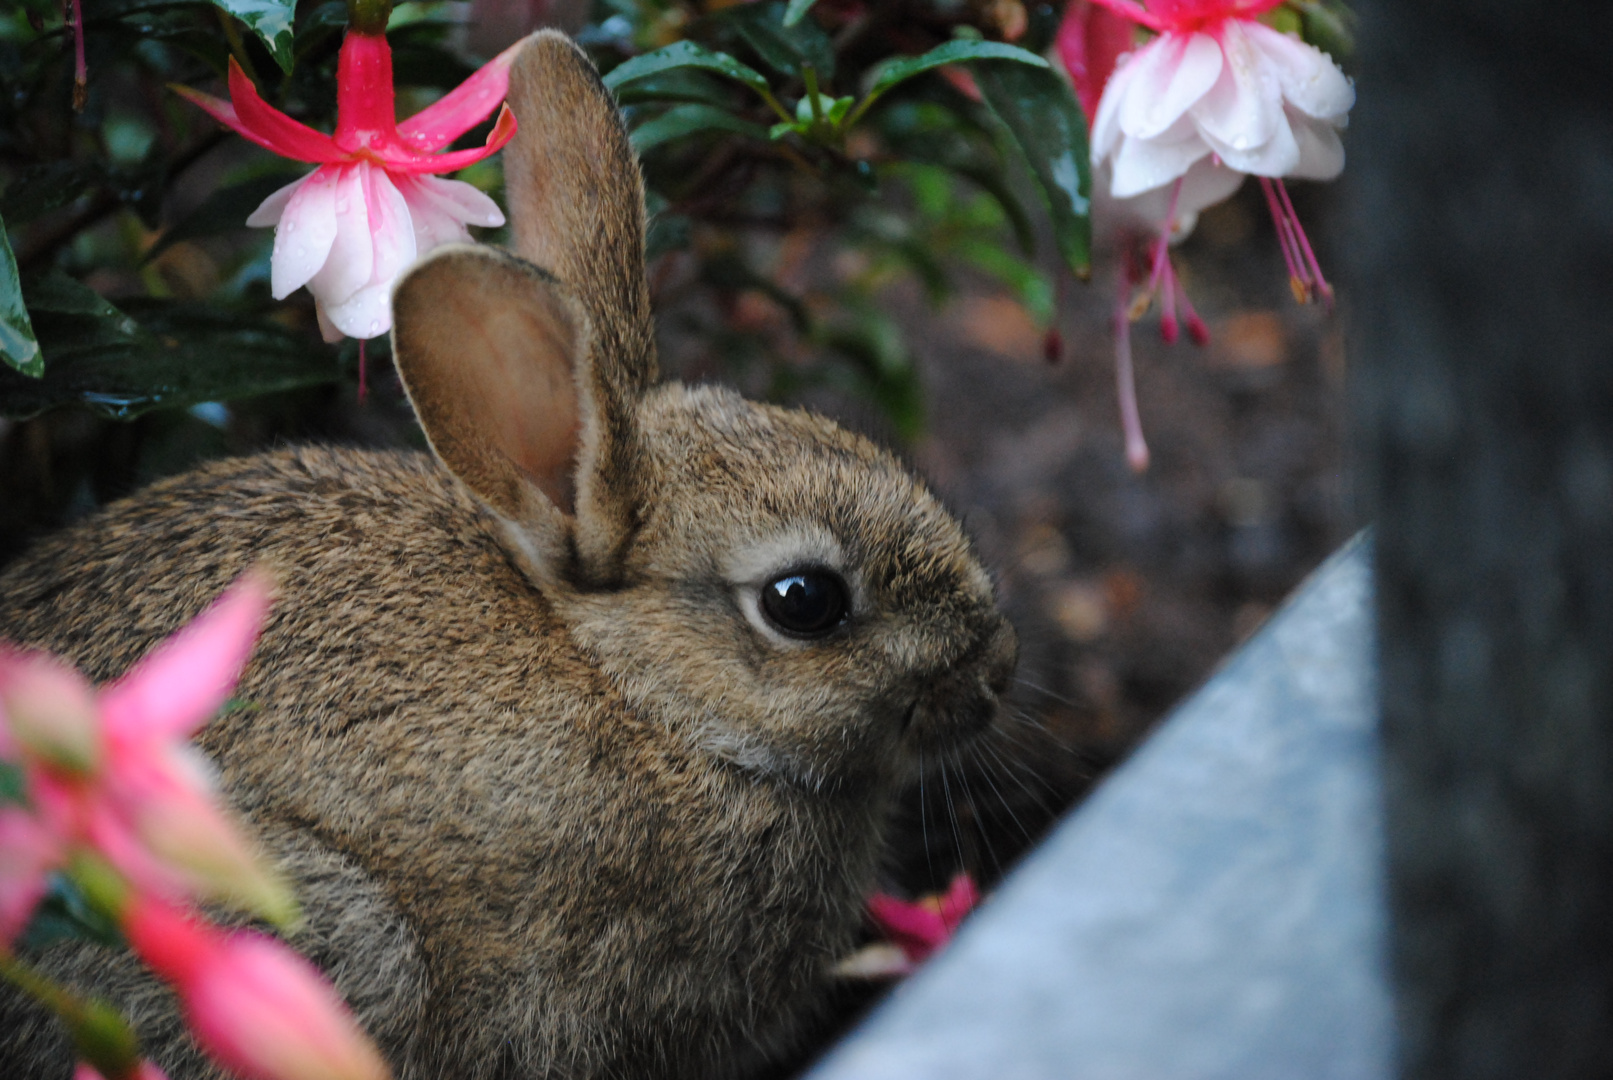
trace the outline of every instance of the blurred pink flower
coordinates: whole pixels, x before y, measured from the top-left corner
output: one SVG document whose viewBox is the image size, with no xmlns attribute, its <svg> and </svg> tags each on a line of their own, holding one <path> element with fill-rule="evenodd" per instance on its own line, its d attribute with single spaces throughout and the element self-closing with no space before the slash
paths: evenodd
<svg viewBox="0 0 1613 1080">
<path fill-rule="evenodd" d="M 340 51 L 337 76 L 338 120 L 334 136 L 317 132 L 269 106 L 232 58 L 230 65 L 228 102 L 185 88 L 175 88 L 227 127 L 281 156 L 321 167 L 273 194 L 247 219 L 250 226 L 277 228 L 271 263 L 271 291 L 277 300 L 306 285 L 314 296 L 321 328 L 328 341 L 344 335 L 367 340 L 391 328 L 390 293 L 397 276 L 418 256 L 443 243 L 471 240 L 466 225 L 499 226 L 506 220 L 494 202 L 470 184 L 431 176 L 461 169 L 500 150 L 515 134 L 517 122 L 506 105 L 483 147 L 445 153 L 438 152 L 493 113 L 507 93 L 509 67 L 520 44 L 501 53 L 446 96 L 401 124 L 396 123 L 390 47 L 383 34 L 348 30 Z"/>
<path fill-rule="evenodd" d="M 167 1080 L 166 1075 L 159 1068 L 147 1061 L 141 1061 L 133 1073 L 127 1076 L 124 1080 Z M 87 1063 L 79 1062 L 75 1069 L 73 1080 L 108 1080 L 103 1074 Z"/>
<path fill-rule="evenodd" d="M 262 574 L 249 572 L 202 614 L 96 695 L 81 675 L 43 654 L 10 653 L 0 656 L 0 714 L 24 773 L 30 806 L 0 814 L 0 861 L 0 905 L 0 931 L 11 925 L 4 915 L 41 893 L 43 876 L 64 863 L 72 846 L 85 846 L 103 857 L 137 889 L 177 898 L 197 894 L 242 905 L 277 922 L 289 921 L 295 910 L 288 892 L 266 870 L 217 805 L 209 763 L 187 742 L 225 702 L 243 668 L 269 604 L 270 584 Z"/>
<path fill-rule="evenodd" d="M 907 970 L 912 970 L 936 952 L 950 940 L 965 917 L 979 901 L 978 891 L 969 873 L 959 873 L 944 893 L 907 901 L 882 893 L 876 893 L 867 900 L 867 910 L 872 920 L 887 940 L 900 949 L 907 963 Z"/>
<path fill-rule="evenodd" d="M 339 997 L 313 966 L 275 939 L 249 932 L 226 934 L 156 900 L 140 898 L 129 909 L 122 926 L 135 953 L 175 988 L 197 1042 L 221 1063 L 249 1080 L 386 1080 L 389 1070 Z"/>
</svg>

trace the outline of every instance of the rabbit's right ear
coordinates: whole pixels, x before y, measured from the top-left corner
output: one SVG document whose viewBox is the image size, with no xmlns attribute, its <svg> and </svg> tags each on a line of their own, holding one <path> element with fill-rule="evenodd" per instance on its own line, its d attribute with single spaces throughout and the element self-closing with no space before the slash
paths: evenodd
<svg viewBox="0 0 1613 1080">
<path fill-rule="evenodd" d="M 433 252 L 402 276 L 394 293 L 393 354 L 399 374 L 434 452 L 447 468 L 516 530 L 515 541 L 544 577 L 561 568 L 575 524 L 575 476 L 591 403 L 576 381 L 588 334 L 587 317 L 550 275 L 514 256 L 489 246 L 448 245 Z"/>
</svg>

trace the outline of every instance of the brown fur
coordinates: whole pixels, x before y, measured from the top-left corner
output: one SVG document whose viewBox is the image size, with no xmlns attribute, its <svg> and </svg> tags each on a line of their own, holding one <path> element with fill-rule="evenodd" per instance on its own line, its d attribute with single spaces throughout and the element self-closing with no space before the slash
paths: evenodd
<svg viewBox="0 0 1613 1080">
<path fill-rule="evenodd" d="M 705 1077 L 737 1074 L 790 1044 L 822 995 L 829 965 L 849 947 L 872 876 L 886 801 L 917 750 L 954 744 L 989 724 L 1014 660 L 1014 639 L 959 526 L 888 453 L 816 416 L 749 403 L 724 390 L 657 385 L 642 277 L 642 200 L 618 117 L 589 66 L 564 38 L 537 34 L 515 68 L 520 161 L 554 163 L 511 184 L 522 254 L 545 254 L 559 282 L 505 254 L 459 248 L 429 258 L 398 287 L 395 354 L 442 466 L 426 456 L 298 448 L 214 465 L 156 485 L 41 546 L 0 578 L 0 636 L 59 651 L 99 681 L 115 676 L 257 562 L 277 575 L 278 601 L 237 694 L 260 707 L 224 715 L 202 734 L 230 798 L 298 888 L 308 919 L 291 941 L 331 974 L 404 1080 L 499 1077 Z M 175 1023 L 169 998 L 128 962 L 86 946 L 58 949 L 48 962 L 125 1003 L 174 1080 L 212 1076 Z M 847 624 L 821 641 L 796 641 L 770 631 L 753 612 L 761 583 L 808 560 L 837 567 L 855 598 Z M 41 1017 L 12 998 L 0 1004 L 0 1076 L 68 1076 L 67 1048 Z M 545 127 L 522 110 L 532 95 L 556 103 Z M 560 460 L 575 503 L 544 481 Z M 563 423 L 575 446 L 556 458 L 550 436 Z M 539 438 L 509 437 L 532 417 L 546 418 Z"/>
</svg>

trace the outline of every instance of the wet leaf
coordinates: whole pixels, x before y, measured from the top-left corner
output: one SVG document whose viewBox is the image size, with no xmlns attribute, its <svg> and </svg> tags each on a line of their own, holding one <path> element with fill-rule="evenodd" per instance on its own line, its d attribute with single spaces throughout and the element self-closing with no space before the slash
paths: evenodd
<svg viewBox="0 0 1613 1080">
<path fill-rule="evenodd" d="M 814 6 L 816 0 L 789 0 L 783 19 L 784 26 L 794 26 L 800 23 L 809 10 Z"/>
<path fill-rule="evenodd" d="M 123 948 L 124 941 L 116 926 L 91 906 L 77 887 L 64 874 L 52 874 L 50 890 L 37 908 L 24 933 L 20 943 L 26 950 L 41 950 L 58 942 L 70 940 L 87 940 L 113 948 Z"/>
<path fill-rule="evenodd" d="M 4 221 L 0 219 L 0 358 L 25 377 L 38 378 L 44 374 L 43 355 L 37 340 L 22 292 L 17 265 L 6 234 Z"/>
<path fill-rule="evenodd" d="M 1005 126 L 1027 162 L 1050 211 L 1055 240 L 1065 263 L 1082 278 L 1090 273 L 1091 224 L 1090 219 L 1091 180 L 1087 129 L 1083 113 L 1068 85 L 1050 69 L 1019 64 L 979 63 L 970 66 L 986 101 Z"/>
<path fill-rule="evenodd" d="M 640 125 L 632 131 L 630 138 L 635 150 L 641 155 L 666 142 L 704 131 L 724 131 L 757 139 L 766 139 L 769 133 L 762 126 L 742 119 L 721 108 L 704 104 L 684 104 L 673 107 L 663 114 Z"/>
<path fill-rule="evenodd" d="M 802 78 L 802 65 L 811 65 L 824 85 L 834 77 L 835 55 L 832 41 L 815 22 L 785 23 L 785 5 L 774 3 L 737 5 L 724 11 L 722 21 L 733 28 L 740 36 L 768 65 L 789 78 Z"/>
<path fill-rule="evenodd" d="M 32 380 L 0 370 L 0 414 L 20 419 L 66 405 L 80 405 L 112 419 L 130 419 L 154 408 L 185 407 L 202 402 L 228 400 L 338 381 L 340 372 L 328 353 L 276 323 L 246 317 L 221 308 L 154 302 L 130 302 L 121 327 L 110 318 L 60 312 L 46 315 L 35 310 L 42 336 L 50 329 L 45 345 L 53 359 L 43 379 Z"/>
<path fill-rule="evenodd" d="M 22 169 L 9 182 L 0 198 L 0 216 L 15 227 L 72 202 L 102 182 L 105 174 L 98 166 L 67 161 L 59 161 Z"/>
<path fill-rule="evenodd" d="M 868 90 L 868 99 L 879 96 L 896 85 L 919 74 L 945 65 L 974 61 L 994 60 L 1011 61 L 1045 70 L 1049 68 L 1048 62 L 1043 58 L 1018 47 L 997 42 L 970 40 L 953 40 L 916 57 L 905 57 L 890 61 L 878 68 L 874 79 Z"/>
<path fill-rule="evenodd" d="M 241 20 L 264 44 L 282 70 L 288 73 L 292 70 L 294 58 L 293 20 L 295 15 L 296 0 L 211 0 L 215 6 Z"/>
<path fill-rule="evenodd" d="M 617 90 L 617 101 L 624 106 L 652 102 L 680 101 L 722 106 L 730 104 L 733 94 L 732 87 L 699 70 L 683 69 L 668 72 L 662 75 L 636 79 Z"/>
<path fill-rule="evenodd" d="M 707 70 L 743 83 L 762 94 L 770 94 L 768 82 L 761 74 L 727 54 L 711 51 L 691 41 L 680 41 L 663 48 L 628 60 L 603 77 L 604 85 L 613 91 L 629 82 L 678 70 L 692 69 Z"/>
</svg>

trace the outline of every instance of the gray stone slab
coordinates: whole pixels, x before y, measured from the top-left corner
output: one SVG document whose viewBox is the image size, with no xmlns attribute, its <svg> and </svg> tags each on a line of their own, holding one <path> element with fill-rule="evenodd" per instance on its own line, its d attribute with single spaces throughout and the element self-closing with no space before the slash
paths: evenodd
<svg viewBox="0 0 1613 1080">
<path fill-rule="evenodd" d="M 810 1073 L 813 1080 L 990 1078 L 1009 1080 L 1387 1080 L 1393 1069 L 1391 1002 L 1388 988 L 1369 539 L 1357 538 L 1329 560 L 1292 599 L 1011 875 L 953 943 Z"/>
</svg>

